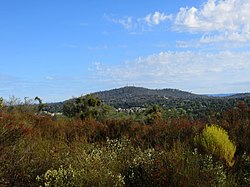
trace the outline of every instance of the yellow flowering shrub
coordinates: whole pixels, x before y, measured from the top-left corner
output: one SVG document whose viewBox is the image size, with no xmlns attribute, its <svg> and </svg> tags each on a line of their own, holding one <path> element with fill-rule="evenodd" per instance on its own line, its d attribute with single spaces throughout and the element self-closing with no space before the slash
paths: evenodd
<svg viewBox="0 0 250 187">
<path fill-rule="evenodd" d="M 200 135 L 195 136 L 195 142 L 199 145 L 207 152 L 213 154 L 213 155 L 225 160 L 228 165 L 231 166 L 234 164 L 234 160 L 233 160 L 235 152 L 236 152 L 236 147 L 230 140 L 227 131 L 217 125 L 213 124 L 208 126 L 206 126 Z"/>
</svg>

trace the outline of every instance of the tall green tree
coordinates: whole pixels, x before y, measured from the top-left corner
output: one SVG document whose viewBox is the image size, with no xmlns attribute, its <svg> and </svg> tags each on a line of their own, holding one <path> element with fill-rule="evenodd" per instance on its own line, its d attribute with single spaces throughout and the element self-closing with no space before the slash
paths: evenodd
<svg viewBox="0 0 250 187">
<path fill-rule="evenodd" d="M 100 115 L 102 111 L 101 110 L 101 101 L 89 94 L 84 97 L 81 97 L 77 98 L 75 104 L 76 110 L 79 116 L 82 120 L 86 118 L 93 117 L 91 118 L 96 118 Z"/>
<path fill-rule="evenodd" d="M 72 101 L 65 102 L 64 106 L 63 107 L 63 111 L 64 115 L 71 117 L 80 117 L 82 120 L 88 118 L 93 118 L 98 119 L 104 116 L 107 112 L 107 107 L 102 103 L 100 99 L 97 98 L 92 95 L 88 94 L 88 95 L 77 98 Z"/>
<path fill-rule="evenodd" d="M 38 110 L 40 113 L 43 109 L 45 105 L 44 104 L 41 99 L 37 96 L 36 95 L 35 100 L 37 100 L 39 102 L 38 109 Z"/>
<path fill-rule="evenodd" d="M 156 120 L 162 119 L 162 108 L 158 105 L 154 105 L 152 106 L 147 109 L 145 115 L 146 113 L 147 121 L 148 123 L 152 123 Z"/>
<path fill-rule="evenodd" d="M 3 103 L 3 99 L 4 98 L 0 97 L 0 111 L 2 109 L 4 105 Z"/>
</svg>

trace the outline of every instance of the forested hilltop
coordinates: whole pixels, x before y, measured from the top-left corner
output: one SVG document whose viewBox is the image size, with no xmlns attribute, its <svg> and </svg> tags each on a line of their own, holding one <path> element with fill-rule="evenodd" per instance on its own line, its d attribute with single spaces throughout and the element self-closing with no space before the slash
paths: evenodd
<svg viewBox="0 0 250 187">
<path fill-rule="evenodd" d="M 214 103 L 218 102 L 219 104 L 226 103 L 233 103 L 233 100 L 249 100 L 250 96 L 250 93 L 246 93 L 232 94 L 228 96 L 222 97 L 215 96 L 201 95 L 175 89 L 151 89 L 140 87 L 128 86 L 121 88 L 115 89 L 93 93 L 93 95 L 99 98 L 109 105 L 113 106 L 117 108 L 122 107 L 120 108 L 141 107 L 153 104 L 158 104 L 164 106 L 169 106 L 173 107 L 180 104 L 184 105 L 184 103 L 193 102 L 197 102 L 195 103 L 201 102 L 205 106 L 209 103 Z"/>
<path fill-rule="evenodd" d="M 128 86 L 123 88 L 113 89 L 108 91 L 104 91 L 93 93 L 93 95 L 99 98 L 105 102 L 106 103 L 115 107 L 130 107 L 139 106 L 141 107 L 147 104 L 159 104 L 164 103 L 168 100 L 179 99 L 191 99 L 204 98 L 208 98 L 207 96 L 194 94 L 189 92 L 182 91 L 177 89 L 151 89 L 140 87 Z"/>
<path fill-rule="evenodd" d="M 250 93 L 246 93 L 230 95 L 226 97 L 219 97 L 203 95 L 194 94 L 189 92 L 182 91 L 177 89 L 152 89 L 130 86 L 126 87 L 92 93 L 91 95 L 100 99 L 106 104 L 111 106 L 115 108 L 129 109 L 135 107 L 145 108 L 152 105 L 158 105 L 166 109 L 176 110 L 182 113 L 186 113 L 192 116 L 203 116 L 211 111 L 215 112 L 219 112 L 224 110 L 235 106 L 239 101 L 243 101 L 249 105 L 250 105 Z M 47 103 L 45 109 L 46 110 L 52 112 L 63 112 L 64 108 L 74 103 L 76 98 L 74 98 L 62 102 L 56 103 Z"/>
</svg>

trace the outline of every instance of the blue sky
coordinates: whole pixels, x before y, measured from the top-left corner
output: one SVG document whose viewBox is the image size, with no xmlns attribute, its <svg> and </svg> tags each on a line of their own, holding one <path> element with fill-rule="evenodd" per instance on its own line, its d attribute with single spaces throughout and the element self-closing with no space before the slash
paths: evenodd
<svg viewBox="0 0 250 187">
<path fill-rule="evenodd" d="M 33 98 L 38 95 L 46 102 L 61 101 L 83 94 L 130 85 L 141 86 L 151 88 L 175 88 L 201 94 L 250 92 L 250 86 L 250 4 L 249 0 L 193 0 L 185 1 L 149 0 L 145 1 L 139 0 L 135 1 L 99 0 L 84 1 L 78 0 L 71 1 L 65 0 L 9 0 L 0 2 L 0 97 L 7 99 L 13 95 L 22 99 L 26 97 Z"/>
</svg>

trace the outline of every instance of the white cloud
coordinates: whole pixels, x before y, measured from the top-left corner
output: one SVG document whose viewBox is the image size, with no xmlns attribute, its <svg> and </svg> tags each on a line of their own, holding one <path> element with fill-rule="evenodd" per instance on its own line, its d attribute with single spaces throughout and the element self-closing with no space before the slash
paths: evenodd
<svg viewBox="0 0 250 187">
<path fill-rule="evenodd" d="M 242 42 L 250 40 L 250 0 L 209 0 L 199 8 L 194 7 L 188 8 L 180 8 L 180 9 L 175 18 L 174 25 L 175 29 L 180 31 L 197 32 L 205 33 L 206 35 L 202 38 L 201 42 L 205 42 L 228 41 L 233 41 Z"/>
<path fill-rule="evenodd" d="M 121 24 L 124 28 L 129 29 L 133 27 L 132 17 L 126 17 L 128 18 L 118 19 L 113 19 L 113 22 L 116 23 Z"/>
<path fill-rule="evenodd" d="M 169 20 L 172 20 L 172 15 L 165 15 L 165 13 L 162 13 L 157 11 L 153 13 L 150 13 L 144 17 L 133 18 L 132 16 L 125 16 L 122 18 L 114 18 L 113 16 L 109 16 L 105 14 L 104 16 L 107 20 L 112 22 L 116 24 L 122 25 L 125 29 L 137 29 L 135 28 L 146 29 L 143 27 L 148 26 L 158 25 Z"/>
<path fill-rule="evenodd" d="M 153 26 L 159 26 L 167 21 L 171 21 L 173 25 L 174 30 L 187 32 L 194 33 L 200 33 L 204 36 L 198 41 L 205 44 L 206 43 L 223 42 L 227 41 L 232 42 L 245 42 L 250 41 L 250 0 L 207 0 L 202 6 L 198 7 L 181 7 L 179 11 L 175 14 L 170 14 L 163 12 L 156 11 L 148 14 L 143 17 L 138 17 L 126 16 L 122 18 L 115 18 L 105 15 L 106 18 L 113 23 L 122 25 L 126 29 L 140 29 L 143 31 L 151 30 Z"/>
<path fill-rule="evenodd" d="M 134 27 L 134 24 L 132 16 L 125 16 L 122 18 L 114 18 L 114 17 L 112 14 L 111 16 L 106 14 L 104 14 L 104 18 L 109 21 L 115 24 L 119 24 L 120 25 L 126 29 L 130 29 Z"/>
<path fill-rule="evenodd" d="M 199 41 L 198 43 L 197 40 L 190 40 L 188 41 L 176 41 L 176 47 L 179 48 L 192 48 L 190 49 L 199 48 L 201 46 Z"/>
<path fill-rule="evenodd" d="M 141 18 L 138 19 L 138 21 L 144 20 L 147 24 L 147 25 L 151 26 L 152 25 L 159 25 L 159 24 L 168 20 L 171 20 L 172 19 L 172 15 L 165 15 L 165 13 L 161 13 L 157 11 L 153 14 L 149 14 L 145 17 L 143 19 Z"/>
<path fill-rule="evenodd" d="M 176 52 L 169 51 L 167 52 L 163 52 L 145 57 L 139 57 L 135 60 L 118 66 L 108 66 L 108 67 L 98 63 L 95 71 L 96 71 L 101 80 L 106 80 L 106 83 L 117 83 L 117 85 L 125 85 L 128 83 L 144 86 L 153 87 L 171 87 L 188 90 L 192 89 L 193 91 L 200 92 L 222 92 L 224 91 L 219 89 L 226 89 L 230 83 L 230 92 L 241 91 L 242 87 L 238 85 L 245 82 L 249 82 L 250 78 L 249 70 L 250 72 L 250 52 L 226 52 L 212 53 L 190 52 L 192 51 Z"/>
</svg>

